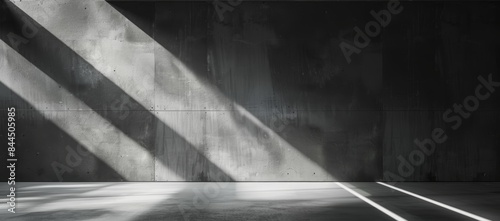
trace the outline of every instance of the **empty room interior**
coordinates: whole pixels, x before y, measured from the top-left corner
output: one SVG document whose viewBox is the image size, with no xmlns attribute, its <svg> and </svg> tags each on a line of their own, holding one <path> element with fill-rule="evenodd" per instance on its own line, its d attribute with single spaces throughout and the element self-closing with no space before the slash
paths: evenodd
<svg viewBox="0 0 500 221">
<path fill-rule="evenodd" d="M 133 1 L 105 0 L 0 0 L 0 139 L 4 148 L 0 157 L 5 166 L 0 172 L 0 191 L 3 199 L 0 205 L 0 220 L 24 221 L 109 220 L 139 221 L 146 220 L 198 221 L 237 220 L 271 221 L 358 220 L 500 220 L 500 1 L 353 0 L 193 0 Z"/>
</svg>

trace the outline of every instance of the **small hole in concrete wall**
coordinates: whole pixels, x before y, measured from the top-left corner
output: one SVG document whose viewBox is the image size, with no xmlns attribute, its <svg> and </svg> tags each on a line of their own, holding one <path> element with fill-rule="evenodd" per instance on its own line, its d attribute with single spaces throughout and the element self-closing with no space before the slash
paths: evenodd
<svg viewBox="0 0 500 221">
<path fill-rule="evenodd" d="M 289 175 L 289 173 L 286 174 Z"/>
</svg>

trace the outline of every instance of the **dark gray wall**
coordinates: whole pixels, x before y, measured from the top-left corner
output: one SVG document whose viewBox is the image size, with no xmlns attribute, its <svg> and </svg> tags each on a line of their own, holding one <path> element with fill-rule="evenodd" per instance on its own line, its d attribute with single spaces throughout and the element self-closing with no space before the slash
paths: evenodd
<svg viewBox="0 0 500 221">
<path fill-rule="evenodd" d="M 225 13 L 217 12 L 212 2 L 119 2 L 91 1 L 42 3 L 35 1 L 3 4 L 1 31 L 3 60 L 0 94 L 2 110 L 14 105 L 18 110 L 18 131 L 19 179 L 26 181 L 115 181 L 119 180 L 260 181 L 283 180 L 310 181 L 340 180 L 347 181 L 398 180 L 413 181 L 447 181 L 500 180 L 500 142 L 499 87 L 480 86 L 479 94 L 490 94 L 478 100 L 475 89 L 489 79 L 500 82 L 498 67 L 500 29 L 499 2 L 405 2 L 397 3 L 380 2 L 243 2 L 233 7 L 223 0 L 218 6 L 228 9 Z M 356 41 L 355 27 L 362 28 L 376 19 L 370 14 L 393 7 L 401 11 L 391 15 L 390 21 L 361 48 L 347 59 L 340 46 L 364 44 Z M 37 27 L 36 34 L 17 46 L 9 37 L 10 32 L 22 37 L 27 21 Z M 423 151 L 414 141 L 434 138 L 435 147 L 429 152 Z M 466 108 L 462 116 L 454 111 L 454 104 L 475 105 L 479 106 Z M 0 139 L 6 136 L 6 118 L 2 117 Z M 61 15 L 52 18 L 47 11 Z"/>
</svg>

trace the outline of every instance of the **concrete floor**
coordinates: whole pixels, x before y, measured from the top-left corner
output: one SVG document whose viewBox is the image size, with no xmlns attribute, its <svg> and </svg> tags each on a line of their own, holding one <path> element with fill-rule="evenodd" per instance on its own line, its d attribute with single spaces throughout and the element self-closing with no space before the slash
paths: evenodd
<svg viewBox="0 0 500 221">
<path fill-rule="evenodd" d="M 456 211 L 444 208 L 376 183 L 297 182 L 280 182 L 276 183 L 262 182 L 240 183 L 188 183 L 182 182 L 164 183 L 129 182 L 125 183 L 17 183 L 16 214 L 7 212 L 6 203 L 1 205 L 0 220 L 173 220 L 259 220 L 263 221 L 286 220 L 394 220 L 398 218 L 405 220 L 475 220 Z M 434 200 L 449 206 L 489 220 L 500 220 L 500 213 L 498 206 L 500 202 L 500 183 L 397 183 L 396 187 Z M 380 208 L 388 210 L 399 217 L 394 218 L 381 211 Z M 7 190 L 6 184 L 0 184 L 2 191 Z M 360 198 L 371 200 L 371 205 Z"/>
</svg>

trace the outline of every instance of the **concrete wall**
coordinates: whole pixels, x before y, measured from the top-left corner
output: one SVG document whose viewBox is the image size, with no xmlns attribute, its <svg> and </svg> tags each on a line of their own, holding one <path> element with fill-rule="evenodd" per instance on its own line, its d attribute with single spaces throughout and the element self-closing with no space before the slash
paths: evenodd
<svg viewBox="0 0 500 221">
<path fill-rule="evenodd" d="M 17 128 L 18 179 L 25 181 L 270 181 L 278 180 L 313 181 L 341 180 L 346 181 L 398 180 L 417 181 L 447 181 L 500 180 L 499 94 L 485 87 L 479 93 L 489 93 L 466 118 L 452 112 L 444 119 L 443 114 L 456 103 L 473 102 L 480 76 L 487 80 L 490 72 L 493 81 L 500 81 L 498 69 L 499 47 L 497 39 L 500 35 L 497 3 L 461 3 L 401 2 L 400 6 L 380 2 L 244 2 L 233 6 L 223 1 L 215 5 L 210 2 L 123 2 L 54 0 L 50 1 L 17 1 L 2 3 L 0 54 L 0 107 L 4 115 L 9 106 L 17 108 Z M 366 47 L 360 48 L 347 59 L 339 45 L 357 45 L 355 27 L 363 28 L 374 19 L 369 11 L 394 10 L 389 23 L 372 37 Z M 433 137 L 434 128 L 443 128 L 443 133 L 432 152 L 425 153 L 413 141 Z M 1 139 L 6 137 L 6 118 L 1 117 Z M 7 177 L 6 171 L 1 171 L 1 177 Z"/>
</svg>

